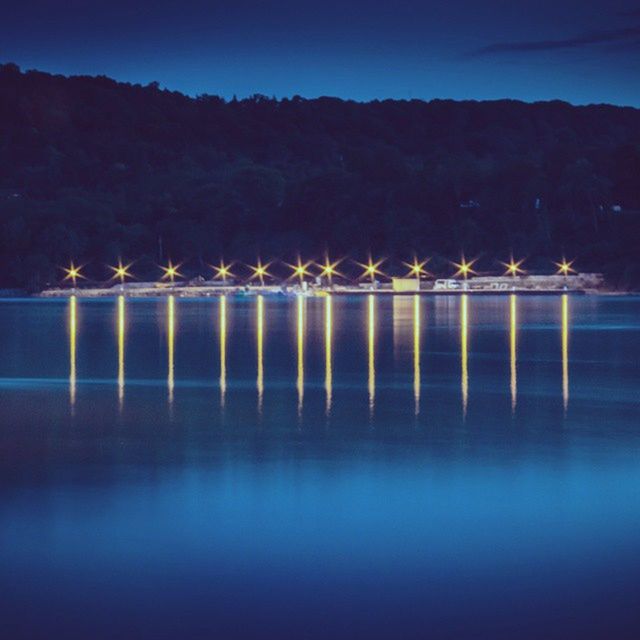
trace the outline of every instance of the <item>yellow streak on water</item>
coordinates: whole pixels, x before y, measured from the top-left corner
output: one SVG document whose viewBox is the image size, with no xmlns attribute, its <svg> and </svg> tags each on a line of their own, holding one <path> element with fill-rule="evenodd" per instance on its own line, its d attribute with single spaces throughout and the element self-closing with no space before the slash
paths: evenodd
<svg viewBox="0 0 640 640">
<path fill-rule="evenodd" d="M 462 294 L 460 301 L 460 328 L 461 350 L 461 390 L 462 400 L 463 418 L 466 418 L 468 403 L 468 294 Z"/>
<path fill-rule="evenodd" d="M 167 300 L 167 341 L 168 363 L 167 385 L 168 389 L 168 400 L 171 405 L 174 399 L 174 389 L 175 385 L 174 368 L 175 370 L 174 357 L 175 329 L 175 303 L 174 296 L 170 295 Z"/>
<path fill-rule="evenodd" d="M 264 334 L 264 300 L 262 295 L 259 295 L 257 299 L 257 377 L 256 382 L 258 397 L 258 413 L 262 413 L 264 386 L 263 346 Z"/>
<path fill-rule="evenodd" d="M 326 401 L 325 410 L 327 417 L 330 413 L 332 404 L 332 337 L 333 329 L 332 306 L 332 297 L 328 294 L 325 298 L 325 387 Z"/>
<path fill-rule="evenodd" d="M 297 296 L 297 378 L 296 385 L 298 397 L 298 415 L 301 416 L 303 407 L 304 393 L 304 340 L 305 318 L 305 300 L 303 296 Z"/>
<path fill-rule="evenodd" d="M 414 304 L 413 325 L 413 354 L 414 376 L 413 386 L 414 394 L 414 407 L 415 415 L 419 415 L 420 409 L 421 370 L 420 367 L 420 333 L 421 329 L 420 306 L 420 296 L 415 295 L 413 300 Z"/>
<path fill-rule="evenodd" d="M 517 296 L 511 293 L 510 300 L 510 381 L 511 403 L 512 413 L 515 412 L 517 401 Z"/>
<path fill-rule="evenodd" d="M 372 415 L 375 407 L 375 295 L 369 295 L 368 298 L 368 383 L 369 405 L 370 416 Z"/>
<path fill-rule="evenodd" d="M 220 389 L 220 399 L 221 407 L 225 407 L 226 393 L 226 380 L 227 376 L 226 369 L 226 352 L 227 330 L 226 296 L 220 296 L 219 317 L 220 365 L 220 377 L 219 381 Z"/>
<path fill-rule="evenodd" d="M 71 296 L 69 300 L 69 356 L 70 360 L 69 373 L 69 392 L 70 404 L 72 408 L 75 406 L 76 396 L 76 352 L 77 330 L 77 300 L 75 296 Z"/>
<path fill-rule="evenodd" d="M 126 318 L 125 313 L 125 301 L 124 296 L 118 296 L 118 318 L 117 325 L 118 347 L 118 398 L 120 410 L 122 409 L 124 398 L 125 376 L 125 322 Z"/>
<path fill-rule="evenodd" d="M 561 302 L 562 318 L 561 345 L 562 349 L 562 384 L 563 406 L 566 413 L 568 407 L 569 397 L 569 312 L 568 295 L 563 293 Z"/>
</svg>

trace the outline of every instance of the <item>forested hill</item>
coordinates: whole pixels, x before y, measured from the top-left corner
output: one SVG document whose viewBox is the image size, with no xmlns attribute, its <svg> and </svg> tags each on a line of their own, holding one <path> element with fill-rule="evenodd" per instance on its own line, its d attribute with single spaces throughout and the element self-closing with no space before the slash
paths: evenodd
<svg viewBox="0 0 640 640">
<path fill-rule="evenodd" d="M 406 260 L 414 251 L 435 257 L 433 269 L 446 268 L 444 258 L 481 255 L 480 267 L 489 270 L 510 253 L 529 257 L 529 265 L 548 265 L 548 258 L 577 257 L 580 268 L 603 270 L 619 285 L 640 286 L 640 110 L 607 106 L 576 107 L 560 102 L 528 104 L 518 102 L 386 101 L 359 103 L 330 98 L 273 100 L 263 96 L 229 101 L 210 95 L 192 98 L 157 87 L 123 84 L 104 77 L 62 77 L 39 72 L 22 73 L 14 64 L 0 65 L 0 286 L 40 287 L 59 278 L 58 267 L 71 259 L 88 264 L 89 276 L 104 278 L 104 265 L 118 258 L 138 259 L 138 269 L 150 275 L 159 260 L 187 260 L 186 271 L 206 273 L 206 264 L 220 257 L 244 259 L 317 255 L 327 248 L 334 254 L 361 258 L 367 250 Z"/>
</svg>

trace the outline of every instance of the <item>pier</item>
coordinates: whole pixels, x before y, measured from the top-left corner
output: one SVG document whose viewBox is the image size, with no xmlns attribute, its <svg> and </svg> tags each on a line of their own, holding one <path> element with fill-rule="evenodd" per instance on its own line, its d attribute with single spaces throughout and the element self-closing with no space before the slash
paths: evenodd
<svg viewBox="0 0 640 640">
<path fill-rule="evenodd" d="M 597 273 L 579 273 L 571 276 L 558 275 L 476 276 L 463 280 L 449 278 L 426 280 L 407 278 L 393 278 L 383 282 L 377 280 L 357 283 L 335 283 L 306 281 L 296 284 L 288 280 L 266 284 L 229 282 L 225 283 L 217 279 L 205 281 L 198 279 L 193 281 L 129 282 L 86 287 L 57 287 L 41 291 L 37 296 L 49 298 L 74 296 L 92 298 L 109 297 L 123 295 L 129 297 L 160 297 L 170 295 L 178 297 L 204 297 L 228 295 L 300 295 L 311 296 L 338 295 L 379 295 L 383 296 L 404 295 L 507 295 L 515 293 L 519 295 L 556 295 L 565 293 L 580 294 L 608 293 L 603 276 Z"/>
</svg>

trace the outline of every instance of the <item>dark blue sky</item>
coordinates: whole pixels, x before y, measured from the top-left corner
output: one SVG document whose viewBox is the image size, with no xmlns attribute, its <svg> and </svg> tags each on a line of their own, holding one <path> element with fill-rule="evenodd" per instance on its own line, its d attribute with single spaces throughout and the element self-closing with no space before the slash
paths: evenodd
<svg viewBox="0 0 640 640">
<path fill-rule="evenodd" d="M 144 83 L 156 80 L 164 86 L 194 95 L 201 93 L 244 96 L 258 92 L 279 97 L 331 95 L 360 100 L 379 98 L 421 98 L 488 99 L 508 97 L 530 101 L 557 98 L 580 104 L 598 102 L 640 106 L 640 0 L 483 0 L 345 0 L 303 1 L 217 0 L 17 0 L 0 15 L 0 60 L 17 62 L 23 69 L 33 68 L 67 74 L 105 74 L 120 80 Z"/>
</svg>

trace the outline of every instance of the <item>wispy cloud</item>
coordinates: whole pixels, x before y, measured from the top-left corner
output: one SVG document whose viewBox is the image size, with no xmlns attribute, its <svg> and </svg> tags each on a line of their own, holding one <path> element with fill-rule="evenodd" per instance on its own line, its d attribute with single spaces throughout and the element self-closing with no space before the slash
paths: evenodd
<svg viewBox="0 0 640 640">
<path fill-rule="evenodd" d="M 640 17 L 640 8 L 619 12 L 618 15 L 624 17 Z"/>
<path fill-rule="evenodd" d="M 470 57 L 493 55 L 505 53 L 519 53 L 577 49 L 602 44 L 614 45 L 618 44 L 627 45 L 629 41 L 640 37 L 640 25 L 621 29 L 593 31 L 565 39 L 498 43 L 485 46 L 469 53 Z"/>
</svg>

